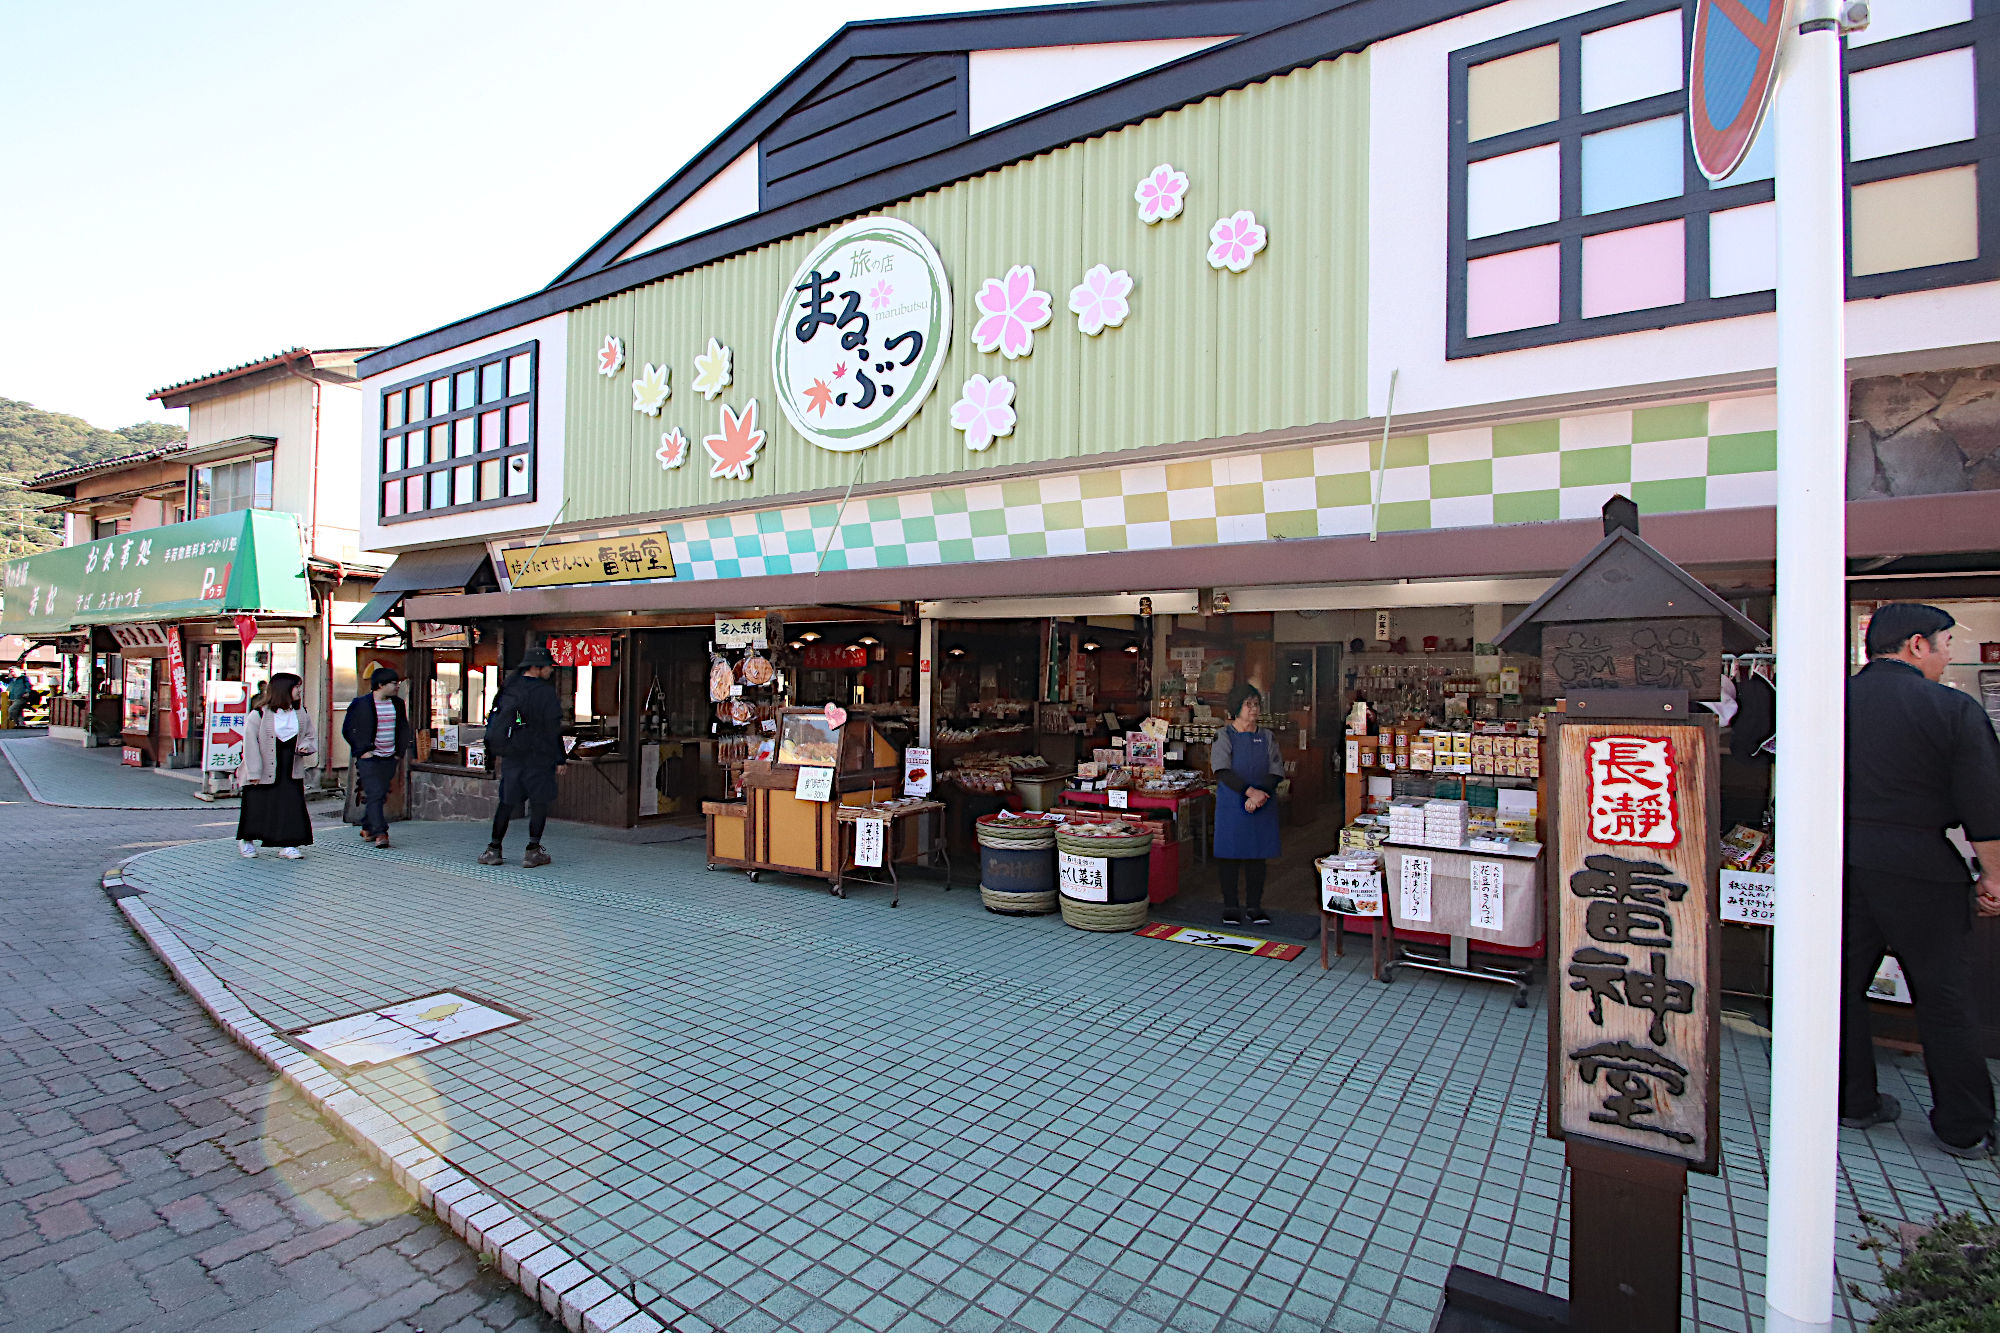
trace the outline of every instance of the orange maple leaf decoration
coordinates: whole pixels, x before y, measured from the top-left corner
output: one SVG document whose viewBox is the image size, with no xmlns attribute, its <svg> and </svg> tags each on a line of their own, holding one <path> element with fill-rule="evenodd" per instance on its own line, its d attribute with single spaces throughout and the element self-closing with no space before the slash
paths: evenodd
<svg viewBox="0 0 2000 1333">
<path fill-rule="evenodd" d="M 823 417 L 832 401 L 832 391 L 823 379 L 815 379 L 811 385 L 806 389 L 804 394 L 809 410 L 815 411 Z"/>
<path fill-rule="evenodd" d="M 711 471 L 711 479 L 749 480 L 752 467 L 765 440 L 765 433 L 755 428 L 757 401 L 753 398 L 739 417 L 725 403 L 721 408 L 721 434 L 704 436 L 704 449 L 714 461 Z"/>
</svg>

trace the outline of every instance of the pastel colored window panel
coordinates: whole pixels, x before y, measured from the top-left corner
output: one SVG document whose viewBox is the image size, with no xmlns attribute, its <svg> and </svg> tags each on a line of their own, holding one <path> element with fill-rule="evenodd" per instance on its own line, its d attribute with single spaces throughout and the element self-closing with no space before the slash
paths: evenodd
<svg viewBox="0 0 2000 1333">
<path fill-rule="evenodd" d="M 529 404 L 516 404 L 508 409 L 508 421 L 507 442 L 510 446 L 527 443 L 531 436 L 531 421 Z"/>
<path fill-rule="evenodd" d="M 430 437 L 429 462 L 441 462 L 450 458 L 450 431 L 448 425 L 441 424 L 430 427 Z"/>
<path fill-rule="evenodd" d="M 1847 45 L 1852 49 L 1968 21 L 1972 18 L 1973 0 L 1886 0 L 1872 6 L 1868 28 L 1847 35 Z"/>
<path fill-rule="evenodd" d="M 531 476 L 528 457 L 516 456 L 507 460 L 507 478 L 506 487 L 508 496 L 523 496 L 529 493 Z"/>
<path fill-rule="evenodd" d="M 474 405 L 477 401 L 477 374 L 475 370 L 467 370 L 458 373 L 455 378 L 456 385 L 454 402 L 458 408 L 463 409 Z"/>
<path fill-rule="evenodd" d="M 1581 40 L 1581 110 L 1586 113 L 1680 90 L 1683 85 L 1682 11 L 1677 8 L 1649 17 L 1584 34 Z"/>
<path fill-rule="evenodd" d="M 1495 255 L 1471 261 L 1466 265 L 1466 335 L 1473 337 L 1556 323 L 1560 317 L 1560 246 L 1549 245 Z"/>
<path fill-rule="evenodd" d="M 384 517 L 395 517 L 402 513 L 402 484 L 399 480 L 386 483 L 383 489 L 382 510 Z"/>
<path fill-rule="evenodd" d="M 409 422 L 416 422 L 427 416 L 427 388 L 422 384 L 407 390 L 408 405 L 405 420 Z"/>
<path fill-rule="evenodd" d="M 503 441 L 501 437 L 502 415 L 498 410 L 481 414 L 479 418 L 479 447 L 482 451 L 501 447 Z"/>
<path fill-rule="evenodd" d="M 501 495 L 501 462 L 495 459 L 481 462 L 479 472 L 479 494 L 481 499 L 492 499 Z"/>
<path fill-rule="evenodd" d="M 476 452 L 476 419 L 471 417 L 462 417 L 453 423 L 454 433 L 454 455 L 462 457 Z"/>
<path fill-rule="evenodd" d="M 531 387 L 531 356 L 527 353 L 521 353 L 508 360 L 508 396 L 516 396 L 528 393 Z"/>
<path fill-rule="evenodd" d="M 442 415 L 450 411 L 451 396 L 451 382 L 449 378 L 441 378 L 431 382 L 430 402 L 431 416 Z"/>
<path fill-rule="evenodd" d="M 1775 289 L 1777 240 L 1777 215 L 1775 202 L 1711 213 L 1709 220 L 1709 247 L 1710 255 L 1709 296 L 1716 298 Z"/>
<path fill-rule="evenodd" d="M 1856 186 L 1850 191 L 1851 269 L 1855 277 L 1978 259 L 1977 166 L 1969 165 Z"/>
<path fill-rule="evenodd" d="M 1467 72 L 1468 140 L 1472 142 L 1555 121 L 1559 115 L 1559 46 L 1550 45 L 1472 66 Z"/>
<path fill-rule="evenodd" d="M 392 429 L 403 424 L 404 395 L 400 393 L 384 393 L 382 397 L 383 419 L 383 427 Z"/>
<path fill-rule="evenodd" d="M 453 469 L 455 491 L 458 503 L 467 503 L 477 498 L 476 485 L 476 469 L 470 465 Z"/>
<path fill-rule="evenodd" d="M 1472 163 L 1467 168 L 1466 211 L 1468 240 L 1558 221 L 1561 209 L 1559 145 L 1551 144 Z"/>
<path fill-rule="evenodd" d="M 450 473 L 447 469 L 429 473 L 429 508 L 439 509 L 450 507 Z"/>
<path fill-rule="evenodd" d="M 401 470 L 403 466 L 403 436 L 389 436 L 384 439 L 382 468 L 384 472 L 392 472 Z"/>
<path fill-rule="evenodd" d="M 1850 160 L 1861 161 L 1974 138 L 1977 132 L 1975 54 L 1971 46 L 1856 72 L 1848 80 Z"/>
<path fill-rule="evenodd" d="M 1587 318 L 1678 304 L 1685 300 L 1685 221 L 1677 220 L 1586 237 L 1583 243 L 1582 315 Z"/>
<path fill-rule="evenodd" d="M 1582 138 L 1582 209 L 1585 214 L 1594 214 L 1675 197 L 1684 192 L 1684 119 L 1677 115 L 1619 127 Z"/>
<path fill-rule="evenodd" d="M 481 367 L 480 402 L 494 402 L 505 396 L 505 366 L 503 362 L 494 362 Z"/>
<path fill-rule="evenodd" d="M 406 513 L 415 513 L 424 509 L 424 477 L 419 476 L 407 478 L 404 484 L 406 489 L 405 508 Z"/>
</svg>

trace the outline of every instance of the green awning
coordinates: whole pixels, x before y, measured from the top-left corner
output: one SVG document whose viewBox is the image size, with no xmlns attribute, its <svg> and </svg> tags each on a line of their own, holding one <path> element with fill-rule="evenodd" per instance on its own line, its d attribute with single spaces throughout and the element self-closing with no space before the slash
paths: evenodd
<svg viewBox="0 0 2000 1333">
<path fill-rule="evenodd" d="M 238 613 L 280 617 L 306 617 L 314 613 L 298 525 L 294 515 L 257 510 L 243 511 L 148 529 L 52 550 L 6 563 L 4 576 L 5 604 L 0 610 L 0 634 L 49 635 L 97 625 L 201 619 Z"/>
</svg>

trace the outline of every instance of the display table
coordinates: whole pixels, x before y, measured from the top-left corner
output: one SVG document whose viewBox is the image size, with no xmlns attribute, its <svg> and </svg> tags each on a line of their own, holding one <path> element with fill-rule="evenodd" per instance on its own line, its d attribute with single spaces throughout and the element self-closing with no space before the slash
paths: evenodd
<svg viewBox="0 0 2000 1333">
<path fill-rule="evenodd" d="M 839 842 L 837 863 L 840 870 L 833 883 L 834 895 L 845 898 L 845 883 L 887 883 L 893 888 L 891 907 L 899 905 L 900 889 L 896 868 L 898 864 L 917 864 L 927 859 L 943 858 L 947 892 L 951 886 L 951 866 L 940 820 L 946 808 L 941 800 L 903 801 L 892 805 L 841 805 L 836 813 Z M 882 870 L 888 875 L 886 880 L 853 873 L 858 870 L 874 871 L 877 867 L 860 867 L 855 860 L 858 823 L 873 819 L 885 823 Z M 925 815 L 938 814 L 940 822 L 931 824 L 927 838 Z"/>
<path fill-rule="evenodd" d="M 1532 968 L 1527 961 L 1544 956 L 1545 911 L 1542 896 L 1540 844 L 1516 844 L 1508 853 L 1385 842 L 1380 849 L 1383 861 L 1385 922 L 1382 918 L 1361 918 L 1377 936 L 1386 924 L 1390 943 L 1386 961 L 1377 956 L 1376 979 L 1392 983 L 1398 968 L 1405 967 L 1512 985 L 1517 1006 L 1526 1007 Z M 1473 883 L 1475 862 L 1498 869 L 1481 871 L 1482 903 L 1475 914 Z M 1524 960 L 1514 964 L 1496 962 L 1474 963 L 1471 956 L 1475 949 L 1484 956 Z M 1337 953 L 1347 919 L 1328 912 L 1332 917 Z"/>
</svg>

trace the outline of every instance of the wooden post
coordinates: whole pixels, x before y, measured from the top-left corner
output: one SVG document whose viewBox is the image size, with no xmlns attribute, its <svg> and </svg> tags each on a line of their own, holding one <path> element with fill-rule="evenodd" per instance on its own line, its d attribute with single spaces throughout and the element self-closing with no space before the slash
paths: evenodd
<svg viewBox="0 0 2000 1333">
<path fill-rule="evenodd" d="M 1565 1142 L 1565 1156 L 1571 1172 L 1570 1321 L 1573 1329 L 1622 1333 L 1677 1333 L 1681 1326 L 1682 1225 L 1687 1175 L 1686 1161 L 1575 1135 Z"/>
</svg>

